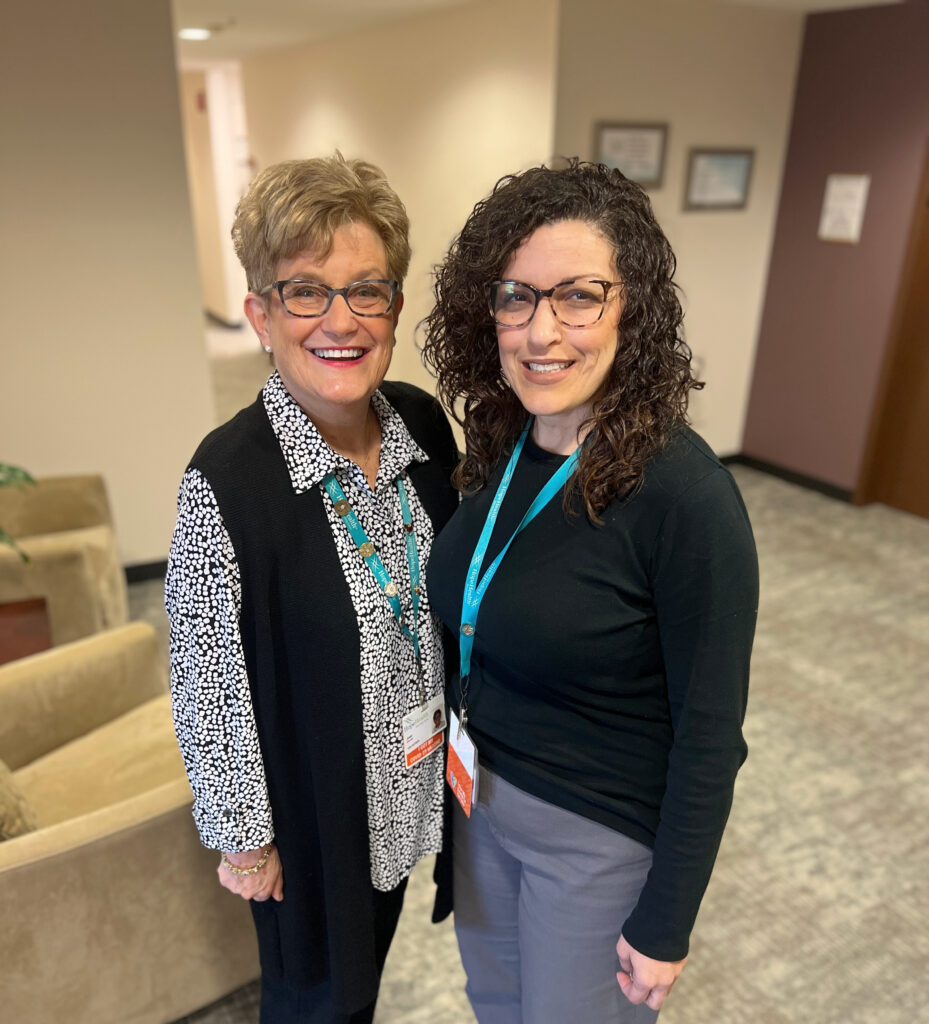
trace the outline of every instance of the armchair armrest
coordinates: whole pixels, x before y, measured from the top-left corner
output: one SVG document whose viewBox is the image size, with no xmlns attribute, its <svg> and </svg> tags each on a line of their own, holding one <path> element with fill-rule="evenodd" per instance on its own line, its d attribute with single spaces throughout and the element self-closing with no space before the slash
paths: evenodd
<svg viewBox="0 0 929 1024">
<path fill-rule="evenodd" d="M 14 770 L 107 722 L 168 689 L 167 668 L 156 631 L 147 624 L 138 622 L 100 633 L 0 666 L 0 757 Z"/>
<path fill-rule="evenodd" d="M 179 1018 L 255 978 L 259 971 L 256 944 L 249 906 L 220 887 L 216 878 L 217 855 L 201 846 L 190 816 L 190 790 L 183 777 L 126 801 L 0 844 L 0 903 L 6 910 L 0 936 L 0 962 L 4 963 L 4 1015 L 20 1024 L 42 1024 L 63 1019 L 72 1024 L 154 1024 Z"/>
</svg>

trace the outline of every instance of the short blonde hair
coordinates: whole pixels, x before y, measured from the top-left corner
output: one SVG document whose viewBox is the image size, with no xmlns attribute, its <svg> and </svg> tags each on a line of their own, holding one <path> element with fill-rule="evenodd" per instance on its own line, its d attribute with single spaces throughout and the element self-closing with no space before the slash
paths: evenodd
<svg viewBox="0 0 929 1024">
<path fill-rule="evenodd" d="M 279 262 L 307 250 L 325 259 L 331 251 L 334 232 L 348 223 L 361 222 L 372 228 L 384 245 L 389 276 L 402 286 L 410 262 L 409 219 L 402 203 L 378 167 L 359 159 L 347 160 L 337 151 L 334 156 L 282 162 L 268 167 L 255 177 L 237 207 L 232 236 L 236 253 L 245 271 L 250 292 L 258 293 L 272 283 Z"/>
</svg>

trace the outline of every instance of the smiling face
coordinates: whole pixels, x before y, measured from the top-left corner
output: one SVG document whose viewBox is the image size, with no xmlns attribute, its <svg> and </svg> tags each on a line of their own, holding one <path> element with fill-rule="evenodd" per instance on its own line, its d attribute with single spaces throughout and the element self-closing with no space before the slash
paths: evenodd
<svg viewBox="0 0 929 1024">
<path fill-rule="evenodd" d="M 568 454 L 579 445 L 578 427 L 590 414 L 593 403 L 602 393 L 619 344 L 617 328 L 622 311 L 621 288 L 612 288 L 599 321 L 586 327 L 567 327 L 555 317 L 549 300 L 541 299 L 530 323 L 522 327 L 496 326 L 499 355 L 503 372 L 525 409 L 534 416 L 533 438 L 541 447 Z M 542 290 L 577 279 L 619 280 L 609 241 L 594 228 L 583 221 L 568 220 L 540 226 L 515 251 L 502 273 L 503 279 L 523 282 Z"/>
<path fill-rule="evenodd" d="M 394 331 L 402 304 L 402 295 L 397 295 L 390 313 L 379 317 L 358 316 L 349 309 L 343 296 L 335 296 L 328 311 L 320 317 L 302 318 L 287 313 L 275 288 L 262 297 L 250 292 L 245 301 L 245 311 L 262 344 L 271 348 L 277 369 L 289 393 L 312 420 L 322 424 L 345 421 L 366 410 L 372 394 L 382 382 L 390 363 L 395 342 Z M 278 263 L 275 280 L 302 279 L 338 289 L 362 280 L 390 278 L 384 246 L 372 228 L 357 221 L 334 230 L 331 252 L 323 259 L 306 250 Z"/>
</svg>

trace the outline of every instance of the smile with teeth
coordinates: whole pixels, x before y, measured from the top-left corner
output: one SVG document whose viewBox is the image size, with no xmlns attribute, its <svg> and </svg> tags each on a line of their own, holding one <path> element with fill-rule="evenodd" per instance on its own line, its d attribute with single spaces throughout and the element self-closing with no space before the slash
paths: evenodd
<svg viewBox="0 0 929 1024">
<path fill-rule="evenodd" d="M 361 348 L 328 348 L 324 349 L 313 349 L 312 353 L 318 357 L 329 360 L 350 360 L 357 359 L 364 355 L 365 350 Z"/>
<path fill-rule="evenodd" d="M 529 361 L 526 364 L 529 370 L 540 373 L 551 373 L 566 369 L 573 365 L 573 361 L 556 362 L 548 363 L 541 363 Z"/>
</svg>

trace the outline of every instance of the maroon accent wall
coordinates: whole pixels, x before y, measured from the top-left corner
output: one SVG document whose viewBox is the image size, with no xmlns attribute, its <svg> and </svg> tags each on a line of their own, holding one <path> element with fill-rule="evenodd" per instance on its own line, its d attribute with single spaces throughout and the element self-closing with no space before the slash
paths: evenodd
<svg viewBox="0 0 929 1024">
<path fill-rule="evenodd" d="M 791 130 L 742 449 L 745 454 L 851 491 L 859 476 L 929 138 L 929 3 L 913 3 L 809 15 L 806 24 Z M 860 243 L 856 246 L 819 241 L 817 232 L 826 179 L 829 173 L 871 174 L 871 183 Z"/>
</svg>

